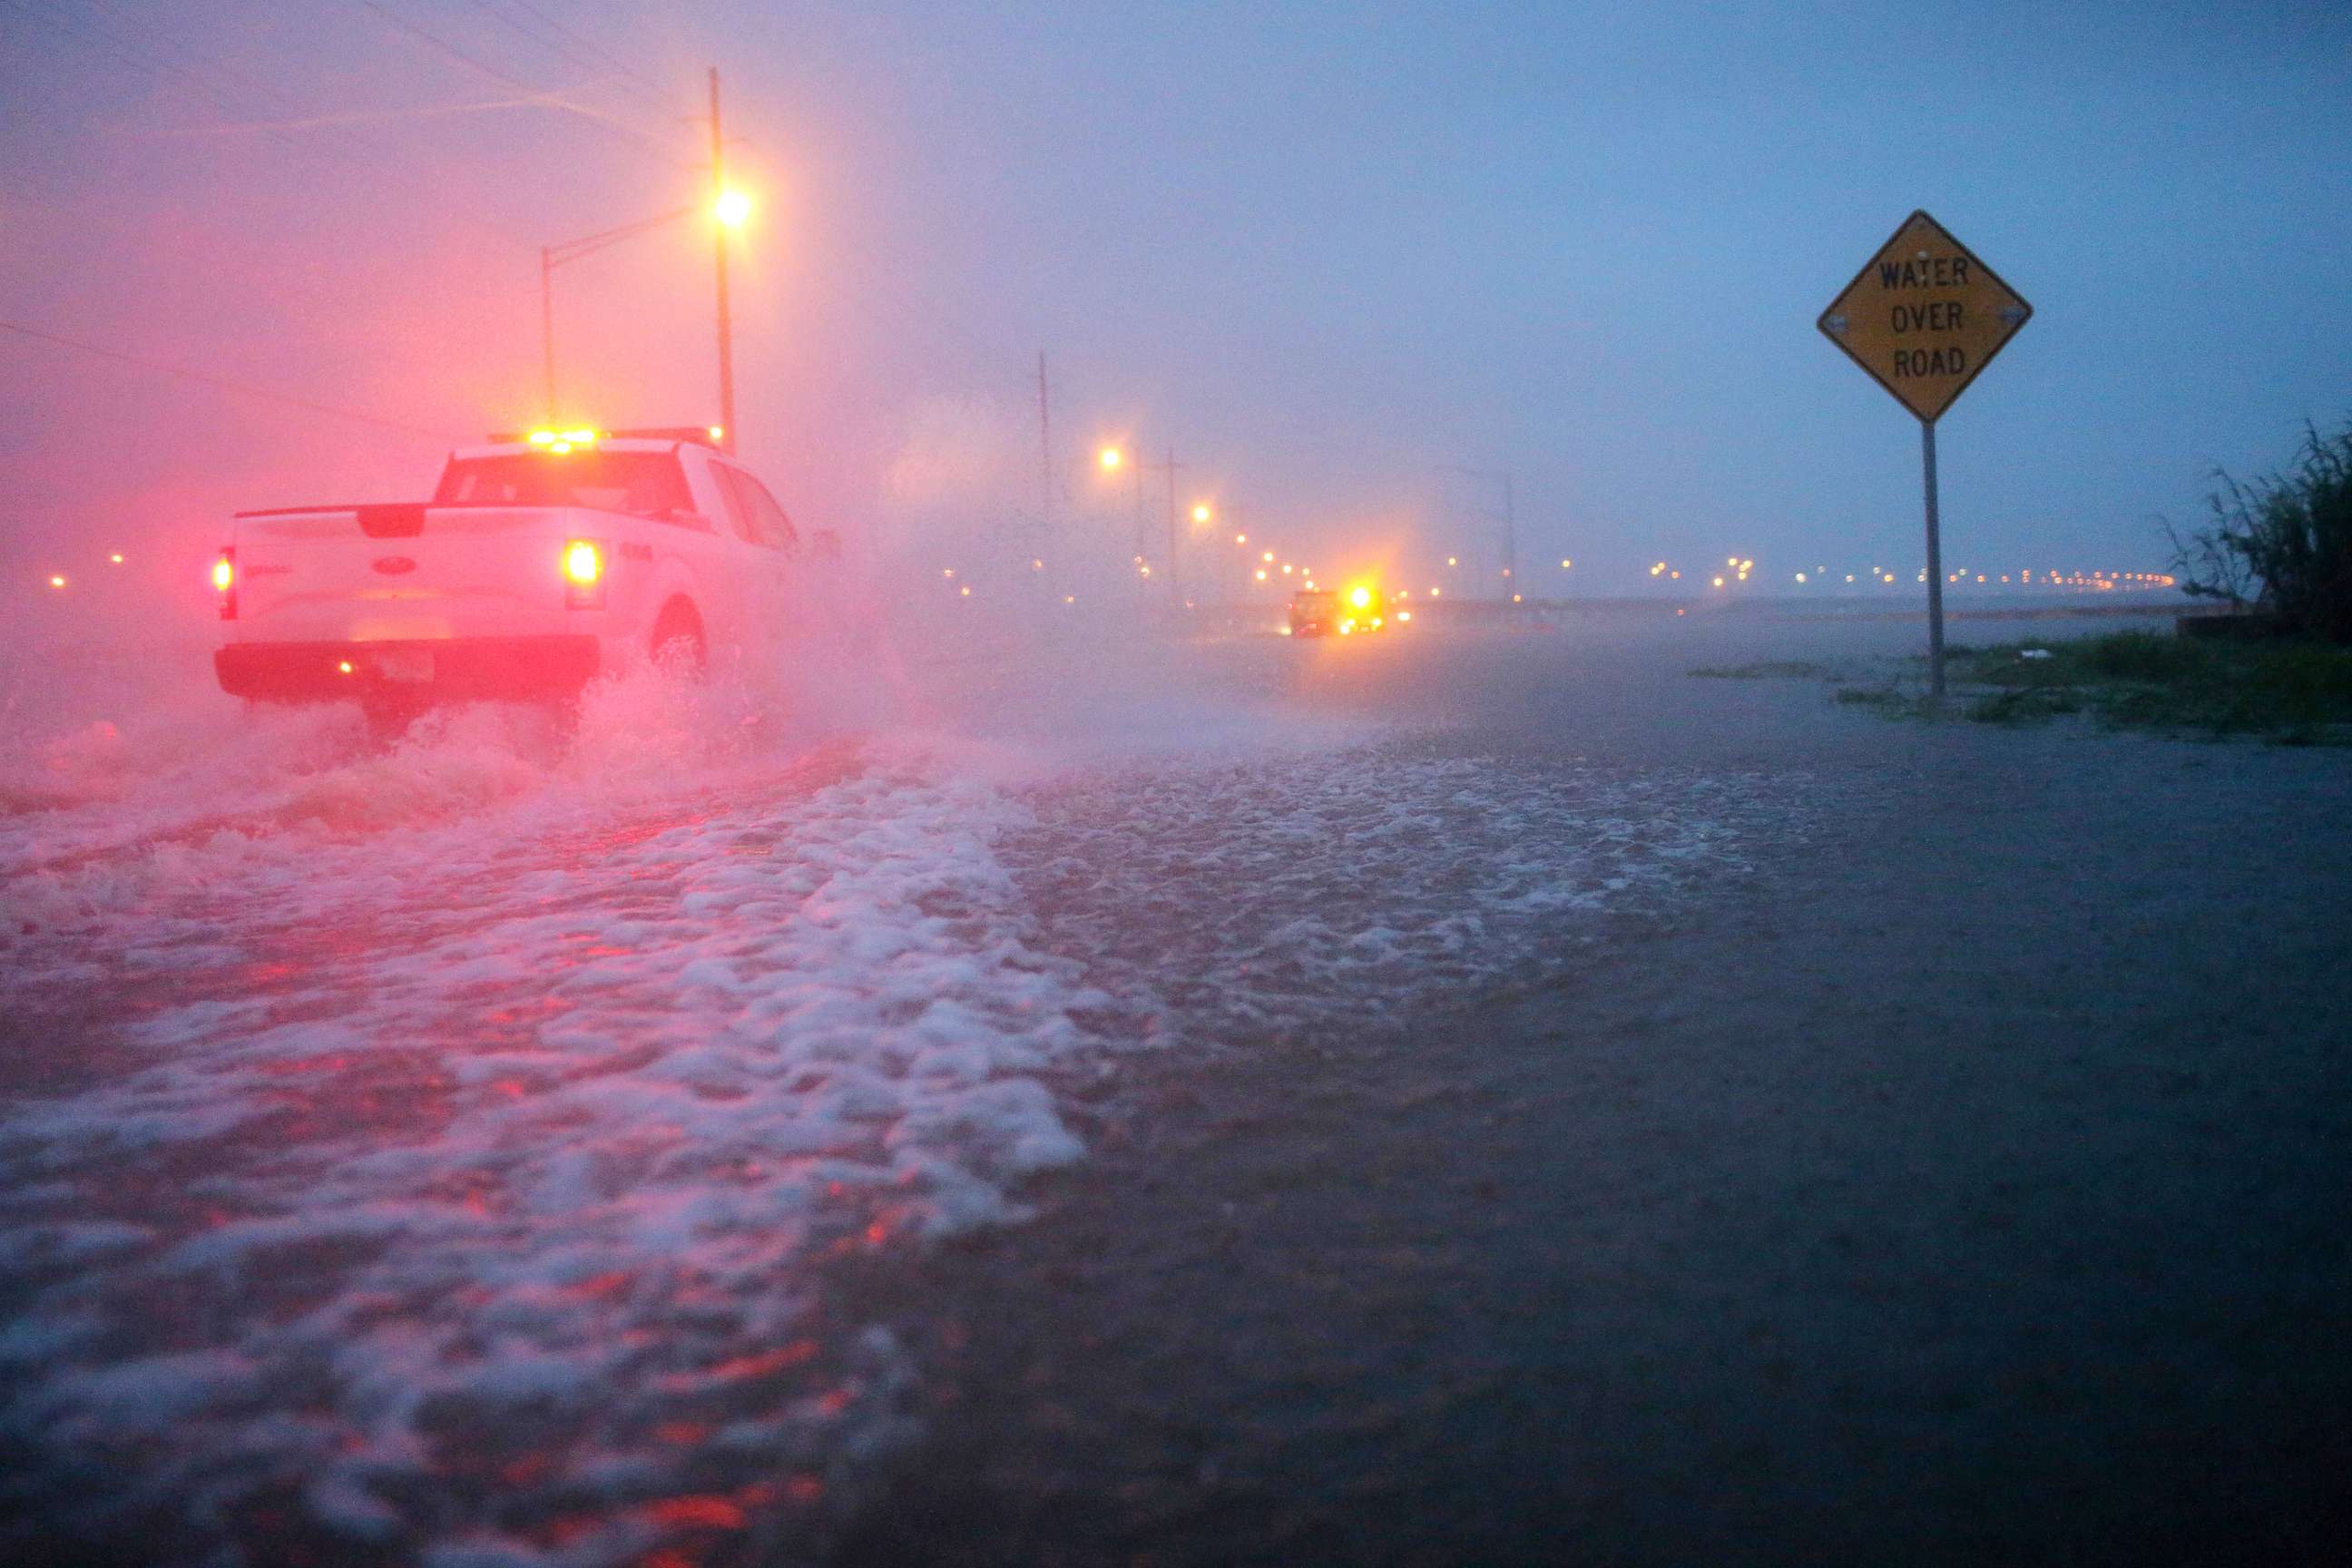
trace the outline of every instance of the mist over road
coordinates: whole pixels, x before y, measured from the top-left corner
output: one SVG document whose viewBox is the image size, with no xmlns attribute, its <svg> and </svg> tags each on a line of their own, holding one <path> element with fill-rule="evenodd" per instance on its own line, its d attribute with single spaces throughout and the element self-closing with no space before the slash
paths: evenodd
<svg viewBox="0 0 2352 1568">
<path fill-rule="evenodd" d="M 1688 668 L 1766 656 L 1871 666 L 1908 649 L 1915 626 L 1642 615 L 1520 634 L 1437 629 L 1369 642 L 984 635 L 855 677 L 601 690 L 572 728 L 496 705 L 438 713 L 383 748 L 350 716 L 55 694 L 0 778 L 0 1353 L 8 1530 L 136 1560 L 498 1563 L 1465 1560 L 2043 1556 L 2189 1541 L 2283 1556 L 2310 1542 L 2343 1466 L 2347 1002 L 2331 911 L 2352 906 L 2341 754 L 1885 721 L 1831 702 L 1818 680 L 1692 680 Z"/>
</svg>

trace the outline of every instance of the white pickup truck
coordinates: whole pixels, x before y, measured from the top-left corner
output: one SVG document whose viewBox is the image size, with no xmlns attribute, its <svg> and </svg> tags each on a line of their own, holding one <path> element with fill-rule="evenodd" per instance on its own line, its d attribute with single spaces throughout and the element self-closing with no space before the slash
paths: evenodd
<svg viewBox="0 0 2352 1568">
<path fill-rule="evenodd" d="M 295 508 L 240 512 L 212 572 L 226 639 L 215 657 L 220 686 L 233 695 L 275 701 L 355 700 L 379 718 L 411 713 L 438 699 L 565 697 L 599 673 L 654 658 L 678 658 L 696 669 L 760 647 L 774 631 L 790 577 L 805 548 L 788 516 L 759 480 L 719 448 L 715 431 L 683 428 L 622 432 L 538 431 L 452 452 L 431 502 Z M 810 543 L 826 553 L 838 547 L 828 533 Z"/>
</svg>

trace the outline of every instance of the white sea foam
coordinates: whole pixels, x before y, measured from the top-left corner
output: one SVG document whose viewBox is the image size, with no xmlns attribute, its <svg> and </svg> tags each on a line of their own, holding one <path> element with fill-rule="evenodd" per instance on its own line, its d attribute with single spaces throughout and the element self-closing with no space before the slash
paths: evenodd
<svg viewBox="0 0 2352 1568">
<path fill-rule="evenodd" d="M 899 1438 L 911 1367 L 894 1342 L 812 1317 L 824 1269 L 855 1252 L 1022 1217 L 1024 1183 L 1085 1152 L 1055 1094 L 1062 1072 L 1112 1047 L 1314 1027 L 1519 971 L 1586 918 L 1739 872 L 1742 842 L 1789 795 L 1775 780 L 1527 773 L 1388 745 L 1375 727 L 1171 693 L 1116 708 L 1074 686 L 1017 722 L 840 732 L 730 681 L 688 692 L 644 678 L 597 691 L 571 735 L 534 712 L 488 706 L 437 714 L 388 749 L 331 711 L 232 720 L 205 747 L 175 726 L 76 733 L 40 759 L 0 837 L 0 999 L 71 1067 L 0 1111 L 0 1254 L 17 1305 L 0 1337 L 0 1434 L 48 1466 L 25 1482 L 47 1510 L 156 1500 L 233 1541 L 241 1510 L 288 1499 L 331 1533 L 430 1562 L 624 1562 L 664 1539 L 821 1503 L 852 1462 Z"/>
</svg>

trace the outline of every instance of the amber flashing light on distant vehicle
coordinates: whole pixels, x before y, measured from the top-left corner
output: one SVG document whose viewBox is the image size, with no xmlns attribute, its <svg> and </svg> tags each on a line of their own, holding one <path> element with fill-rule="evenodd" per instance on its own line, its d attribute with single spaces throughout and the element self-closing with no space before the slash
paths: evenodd
<svg viewBox="0 0 2352 1568">
<path fill-rule="evenodd" d="M 217 595 L 219 618 L 233 621 L 237 616 L 236 581 L 234 546 L 221 548 L 211 569 L 210 579 Z"/>
</svg>

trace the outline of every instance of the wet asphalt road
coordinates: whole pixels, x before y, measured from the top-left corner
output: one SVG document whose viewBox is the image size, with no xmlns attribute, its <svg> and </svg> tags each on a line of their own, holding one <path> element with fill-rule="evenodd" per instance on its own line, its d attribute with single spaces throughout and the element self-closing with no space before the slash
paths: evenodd
<svg viewBox="0 0 2352 1568">
<path fill-rule="evenodd" d="M 1691 664 L 1813 652 L 1786 626 L 1758 643 L 1651 629 L 1430 643 L 1315 676 L 1318 701 L 1440 727 L 1410 746 L 1532 769 L 1774 771 L 1832 805 L 1708 897 L 1562 921 L 1519 982 L 1135 1059 L 1078 1097 L 1091 1158 L 1035 1184 L 1034 1222 L 864 1264 L 837 1280 L 829 1310 L 891 1324 L 924 1364 L 924 1440 L 901 1455 L 831 1555 L 839 1563 L 1603 1563 L 2322 1561 L 2352 1487 L 2352 973 L 2342 962 L 2352 883 L 2352 773 L 2344 755 L 2049 730 L 1894 723 L 1831 704 L 1820 681 L 1689 680 Z M 1850 631 L 1821 632 L 1831 658 L 1856 652 Z"/>
<path fill-rule="evenodd" d="M 927 666 L 891 736 L 854 717 L 803 732 L 745 692 L 623 685 L 563 736 L 505 710 L 466 711 L 387 752 L 315 713 L 218 724 L 178 706 L 68 731 L 7 784 L 7 1006 L 0 1009 L 0 1542 L 70 1560 L 677 1568 L 678 1563 L 2313 1560 L 2351 1466 L 2347 1388 L 2348 753 L 1883 720 L 1801 679 L 1692 679 L 1764 658 L 1897 679 L 1916 624 L 1583 614 L 1544 634 L 997 648 Z M 1962 641 L 2070 628 L 1962 623 Z"/>
</svg>

